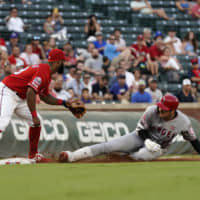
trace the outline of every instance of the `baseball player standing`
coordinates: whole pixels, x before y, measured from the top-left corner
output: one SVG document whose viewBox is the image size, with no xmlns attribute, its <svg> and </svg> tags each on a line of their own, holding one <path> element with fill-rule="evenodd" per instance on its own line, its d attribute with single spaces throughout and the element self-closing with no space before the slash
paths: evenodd
<svg viewBox="0 0 200 200">
<path fill-rule="evenodd" d="M 184 114 L 181 111 L 177 110 L 179 103 L 178 99 L 174 96 L 170 94 L 166 94 L 157 105 L 149 106 L 143 114 L 137 125 L 136 129 L 131 133 L 105 143 L 98 144 L 90 146 L 84 147 L 73 152 L 65 151 L 61 152 L 59 158 L 60 162 L 73 162 L 82 159 L 108 153 L 115 152 L 122 152 L 129 153 L 130 157 L 137 160 L 150 160 L 155 159 L 161 156 L 166 151 L 174 137 L 179 134 L 183 135 L 184 139 L 188 140 L 192 145 L 196 151 L 200 154 L 200 143 L 191 125 L 189 118 Z"/>
<path fill-rule="evenodd" d="M 77 100 L 75 104 L 74 101 L 64 101 L 60 99 L 57 99 L 50 95 L 48 90 L 51 79 L 51 75 L 57 72 L 62 65 L 65 56 L 62 50 L 58 49 L 54 49 L 49 52 L 48 58 L 48 64 L 38 64 L 31 66 L 29 66 L 5 78 L 0 84 L 0 132 L 4 131 L 8 125 L 11 119 L 13 113 L 15 112 L 18 117 L 26 121 L 30 125 L 29 134 L 29 158 L 36 159 L 37 162 L 48 162 L 48 160 L 40 154 L 38 152 L 38 144 L 41 130 L 40 121 L 39 117 L 36 110 L 36 94 L 39 94 L 41 99 L 47 104 L 56 105 L 62 105 L 66 107 L 71 108 L 73 103 L 75 106 L 78 101 Z M 80 118 L 84 113 L 73 113 L 76 117 Z"/>
</svg>

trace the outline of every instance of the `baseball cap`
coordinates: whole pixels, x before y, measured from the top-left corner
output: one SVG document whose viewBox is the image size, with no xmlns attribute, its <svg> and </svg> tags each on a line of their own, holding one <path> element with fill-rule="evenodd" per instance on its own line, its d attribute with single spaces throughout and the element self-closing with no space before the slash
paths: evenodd
<svg viewBox="0 0 200 200">
<path fill-rule="evenodd" d="M 53 49 L 49 52 L 48 57 L 48 62 L 56 62 L 62 60 L 66 59 L 65 58 L 64 52 L 62 50 L 58 49 Z"/>
<path fill-rule="evenodd" d="M 19 38 L 19 34 L 15 32 L 12 32 L 10 36 L 10 39 L 17 38 Z"/>
<path fill-rule="evenodd" d="M 137 36 L 137 40 L 144 40 L 143 34 L 142 36 L 141 34 Z"/>
<path fill-rule="evenodd" d="M 192 58 L 191 61 L 192 64 L 197 64 L 198 62 L 198 58 Z"/>
<path fill-rule="evenodd" d="M 156 31 L 154 34 L 153 38 L 155 39 L 160 36 L 161 37 L 163 37 L 163 35 L 161 31 Z"/>
<path fill-rule="evenodd" d="M 185 79 L 182 81 L 182 85 L 191 85 L 191 80 L 189 79 Z"/>
<path fill-rule="evenodd" d="M 138 85 L 141 86 L 141 85 L 146 86 L 146 84 L 144 80 L 140 79 Z"/>
<path fill-rule="evenodd" d="M 99 31 L 95 33 L 95 36 L 101 36 L 102 34 L 103 33 Z"/>
</svg>

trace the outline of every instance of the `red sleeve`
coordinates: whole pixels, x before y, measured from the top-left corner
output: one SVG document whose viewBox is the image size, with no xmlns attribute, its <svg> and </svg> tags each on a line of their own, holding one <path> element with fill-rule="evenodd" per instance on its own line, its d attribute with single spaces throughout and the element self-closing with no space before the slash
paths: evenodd
<svg viewBox="0 0 200 200">
<path fill-rule="evenodd" d="M 48 80 L 47 82 L 46 77 L 44 71 L 39 68 L 38 70 L 32 78 L 32 79 L 28 84 L 28 86 L 32 87 L 35 91 L 37 93 L 41 93 L 39 92 L 46 90 L 44 89 L 48 88 Z"/>
<path fill-rule="evenodd" d="M 153 45 L 150 49 L 149 54 L 150 52 L 151 59 L 155 60 L 155 59 L 158 55 L 156 50 Z"/>
</svg>

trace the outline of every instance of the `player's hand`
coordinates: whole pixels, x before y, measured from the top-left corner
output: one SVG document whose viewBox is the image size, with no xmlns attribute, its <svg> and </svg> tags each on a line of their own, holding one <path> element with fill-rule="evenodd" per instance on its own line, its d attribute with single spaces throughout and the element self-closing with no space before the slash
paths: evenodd
<svg viewBox="0 0 200 200">
<path fill-rule="evenodd" d="M 40 125 L 40 119 L 38 117 L 34 117 L 33 120 L 34 127 L 39 127 Z"/>
<path fill-rule="evenodd" d="M 144 143 L 145 143 L 145 147 L 151 152 L 153 153 L 156 152 L 162 151 L 162 150 L 161 146 L 157 143 L 153 141 L 150 139 L 146 139 Z"/>
</svg>

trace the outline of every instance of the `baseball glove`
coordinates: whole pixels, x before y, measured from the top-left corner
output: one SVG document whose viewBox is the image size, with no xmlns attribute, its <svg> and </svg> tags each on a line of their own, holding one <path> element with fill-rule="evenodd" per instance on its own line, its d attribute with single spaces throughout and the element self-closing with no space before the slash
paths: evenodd
<svg viewBox="0 0 200 200">
<path fill-rule="evenodd" d="M 79 119 L 83 117 L 83 116 L 86 112 L 86 109 L 84 103 L 79 99 L 70 99 L 72 100 L 68 100 L 66 103 L 66 106 L 76 118 L 80 118 Z"/>
</svg>

